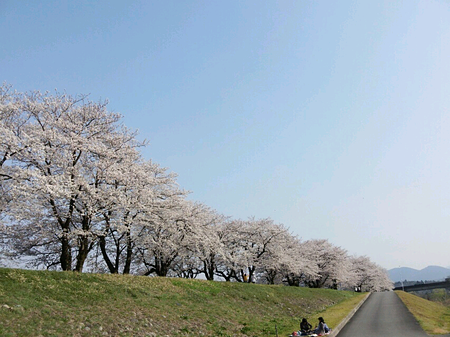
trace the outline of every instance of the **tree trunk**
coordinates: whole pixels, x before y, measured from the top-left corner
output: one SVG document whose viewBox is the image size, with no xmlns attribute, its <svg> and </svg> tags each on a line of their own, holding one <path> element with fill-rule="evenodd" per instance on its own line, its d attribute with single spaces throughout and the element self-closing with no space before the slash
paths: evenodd
<svg viewBox="0 0 450 337">
<path fill-rule="evenodd" d="M 92 245 L 90 245 L 90 241 L 88 236 L 88 232 L 90 228 L 90 218 L 87 216 L 83 216 L 82 221 L 82 228 L 84 232 L 84 233 L 78 236 L 78 248 L 77 261 L 75 271 L 80 272 L 82 272 L 84 264 L 88 255 L 88 254 L 92 247 Z"/>
<path fill-rule="evenodd" d="M 123 272 L 123 274 L 128 274 L 130 273 L 132 257 L 133 247 L 131 237 L 129 230 L 128 229 L 127 236 L 126 235 L 127 242 L 126 257 L 125 264 Z"/>
<path fill-rule="evenodd" d="M 248 267 L 249 273 L 248 282 L 250 283 L 255 281 L 255 277 L 254 275 L 256 268 L 255 266 L 250 266 L 252 267 Z"/>
<path fill-rule="evenodd" d="M 167 263 L 165 263 L 164 258 L 156 256 L 155 257 L 155 272 L 157 275 L 158 276 L 162 277 L 166 277 L 168 272 L 168 267 L 169 267 Z"/>
<path fill-rule="evenodd" d="M 266 279 L 268 283 L 269 284 L 273 285 L 275 283 L 275 279 L 277 275 L 277 273 L 276 271 L 272 269 L 273 270 L 266 270 Z"/>
<path fill-rule="evenodd" d="M 114 266 L 109 257 L 106 250 L 106 245 L 105 236 L 100 236 L 99 239 L 99 243 L 103 258 L 106 263 L 110 273 L 115 274 L 118 272 L 116 266 Z"/>
<path fill-rule="evenodd" d="M 61 239 L 62 248 L 60 257 L 61 269 L 64 271 L 71 271 L 72 269 L 72 260 L 71 247 L 68 239 L 64 233 Z"/>
<path fill-rule="evenodd" d="M 203 262 L 204 268 L 204 273 L 207 280 L 213 281 L 214 279 L 214 263 L 208 263 L 205 261 Z"/>
<path fill-rule="evenodd" d="M 82 272 L 84 264 L 90 250 L 89 243 L 89 239 L 85 236 L 83 236 L 78 239 L 79 250 L 77 256 L 77 261 L 75 271 L 78 272 Z"/>
</svg>

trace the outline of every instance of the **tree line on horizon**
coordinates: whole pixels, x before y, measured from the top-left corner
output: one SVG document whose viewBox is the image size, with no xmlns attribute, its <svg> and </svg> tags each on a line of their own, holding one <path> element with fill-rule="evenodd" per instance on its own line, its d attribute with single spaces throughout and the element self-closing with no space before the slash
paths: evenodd
<svg viewBox="0 0 450 337">
<path fill-rule="evenodd" d="M 346 250 L 323 239 L 303 241 L 283 225 L 266 218 L 232 219 L 201 203 L 187 200 L 188 193 L 177 184 L 176 175 L 152 161 L 143 158 L 139 150 L 148 143 L 137 139 L 137 132 L 129 129 L 122 122 L 122 115 L 107 111 L 107 102 L 91 102 L 85 95 L 75 96 L 57 93 L 53 94 L 36 91 L 23 93 L 14 91 L 11 86 L 4 84 L 0 89 L 0 227 L 1 259 L 24 261 L 32 268 L 82 272 L 115 273 L 193 278 L 203 275 L 207 280 L 221 279 L 226 281 L 251 282 L 297 286 L 360 289 L 364 291 L 376 291 L 392 289 L 392 284 L 385 270 L 365 256 L 349 256 Z"/>
</svg>

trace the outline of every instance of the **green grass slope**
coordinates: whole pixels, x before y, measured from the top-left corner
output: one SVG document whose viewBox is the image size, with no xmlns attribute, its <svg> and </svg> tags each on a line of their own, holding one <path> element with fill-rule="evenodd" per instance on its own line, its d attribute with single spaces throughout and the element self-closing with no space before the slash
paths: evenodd
<svg viewBox="0 0 450 337">
<path fill-rule="evenodd" d="M 364 294 L 335 290 L 206 281 L 171 278 L 157 278 L 123 275 L 95 274 L 83 274 L 67 272 L 34 271 L 15 269 L 0 269 L 0 336 L 229 336 L 276 336 L 286 336 L 298 327 L 300 318 L 306 317 L 314 324 L 319 316 L 323 316 L 331 327 L 335 327 L 362 298 Z"/>
<path fill-rule="evenodd" d="M 429 334 L 450 334 L 450 307 L 442 303 L 433 302 L 410 293 L 399 291 L 395 291 L 408 309 L 416 318 L 423 329 Z"/>
</svg>

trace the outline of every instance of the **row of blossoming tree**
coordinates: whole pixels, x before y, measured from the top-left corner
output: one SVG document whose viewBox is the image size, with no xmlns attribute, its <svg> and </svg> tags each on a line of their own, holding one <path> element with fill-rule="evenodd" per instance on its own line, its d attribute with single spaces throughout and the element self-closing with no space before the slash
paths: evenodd
<svg viewBox="0 0 450 337">
<path fill-rule="evenodd" d="M 185 277 L 194 278 L 200 275 L 209 280 L 220 279 L 228 281 L 257 281 L 271 284 L 284 283 L 290 285 L 333 288 L 360 287 L 364 290 L 384 290 L 392 287 L 385 270 L 365 257 L 350 257 L 345 250 L 325 240 L 302 241 L 285 227 L 269 219 L 233 220 L 218 213 L 205 205 L 188 200 L 186 192 L 176 184 L 176 175 L 157 164 L 142 157 L 139 151 L 146 143 L 137 140 L 136 133 L 122 125 L 121 115 L 107 111 L 106 102 L 91 102 L 86 97 L 35 92 L 23 93 L 13 91 L 9 85 L 3 85 L 0 89 L 0 222 L 2 259 L 20 259 L 35 268 L 148 275 Z"/>
</svg>

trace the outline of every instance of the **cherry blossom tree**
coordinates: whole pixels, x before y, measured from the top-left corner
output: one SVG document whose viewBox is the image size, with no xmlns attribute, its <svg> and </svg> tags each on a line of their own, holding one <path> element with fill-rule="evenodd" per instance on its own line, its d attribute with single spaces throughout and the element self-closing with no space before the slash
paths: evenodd
<svg viewBox="0 0 450 337">
<path fill-rule="evenodd" d="M 242 241 L 245 236 L 245 230 L 246 222 L 239 220 L 234 220 L 230 221 L 226 221 L 217 227 L 217 233 L 219 240 L 222 253 L 215 256 L 215 268 L 214 272 L 216 276 L 223 279 L 228 282 L 234 280 L 242 282 L 243 280 L 244 269 L 247 269 L 248 264 L 246 259 L 245 250 L 242 244 Z"/>
<path fill-rule="evenodd" d="M 310 240 L 306 241 L 302 244 L 302 248 L 309 254 L 309 259 L 318 267 L 317 276 L 304 275 L 304 281 L 307 286 L 314 288 L 320 288 L 327 287 L 337 289 L 340 284 L 347 282 L 352 275 L 351 270 L 351 265 L 346 250 L 331 244 L 328 240 L 322 239 L 318 240 Z"/>
<path fill-rule="evenodd" d="M 160 276 L 167 276 L 171 272 L 176 274 L 175 267 L 182 265 L 190 259 L 197 243 L 201 240 L 205 238 L 205 226 L 208 226 L 208 221 L 204 216 L 207 212 L 207 207 L 203 204 L 192 202 L 180 197 L 174 197 L 166 200 L 166 203 L 146 217 L 144 226 L 142 230 L 143 234 L 138 244 L 138 249 L 141 261 L 145 269 L 144 275 L 154 274 Z"/>
<path fill-rule="evenodd" d="M 367 286 L 367 291 L 384 291 L 391 290 L 395 287 L 394 286 L 393 282 L 389 278 L 387 270 L 378 265 L 376 265 L 376 269 L 374 271 L 374 277 L 372 277 L 371 283 Z"/>
<path fill-rule="evenodd" d="M 6 215 L 6 207 L 12 199 L 11 191 L 14 183 L 18 178 L 18 173 L 14 166 L 10 164 L 28 145 L 27 129 L 26 125 L 28 117 L 17 108 L 20 104 L 22 95 L 12 92 L 12 87 L 5 84 L 0 87 L 0 194 L 0 225 L 2 225 L 1 219 Z"/>
<path fill-rule="evenodd" d="M 317 277 L 318 269 L 317 265 L 310 258 L 314 255 L 314 251 L 306 251 L 307 247 L 303 246 L 301 241 L 297 236 L 291 235 L 285 235 L 284 243 L 278 247 L 277 254 L 276 256 L 265 263 L 263 275 L 269 284 L 277 284 L 284 283 L 291 286 L 300 286 L 302 280 L 307 277 L 310 278 Z"/>
<path fill-rule="evenodd" d="M 270 273 L 275 273 L 283 263 L 282 259 L 287 259 L 288 255 L 285 249 L 287 241 L 289 242 L 291 235 L 283 225 L 277 224 L 271 219 L 259 219 L 251 218 L 247 221 L 237 220 L 226 223 L 220 230 L 219 235 L 224 251 L 216 266 L 216 274 L 228 281 L 232 279 L 240 282 L 244 281 L 244 273 L 248 275 L 247 282 L 251 282 L 255 279 L 257 275 L 267 278 Z"/>
<path fill-rule="evenodd" d="M 369 257 L 363 256 L 357 257 L 353 256 L 355 257 L 350 257 L 351 269 L 354 274 L 354 278 L 352 283 L 349 285 L 351 289 L 353 286 L 360 291 L 375 291 L 390 290 L 393 288 L 393 284 L 390 280 L 386 271 L 375 263 L 371 261 Z"/>
<path fill-rule="evenodd" d="M 243 227 L 242 233 L 241 244 L 244 249 L 244 255 L 248 267 L 249 277 L 249 282 L 253 279 L 257 270 L 262 270 L 268 266 L 272 266 L 272 271 L 275 266 L 287 266 L 290 261 L 289 254 L 286 250 L 286 245 L 290 240 L 291 235 L 287 229 L 281 224 L 276 224 L 271 218 L 261 219 L 250 218 L 247 222 L 247 226 Z"/>
<path fill-rule="evenodd" d="M 222 215 L 218 213 L 214 210 L 204 205 L 197 203 L 198 211 L 195 216 L 195 232 L 190 235 L 184 246 L 184 254 L 180 254 L 177 258 L 173 270 L 177 276 L 187 278 L 195 278 L 202 273 L 207 280 L 214 280 L 215 270 L 219 256 L 224 254 L 223 246 L 220 240 L 220 229 L 222 225 L 227 219 Z"/>
<path fill-rule="evenodd" d="M 98 231 L 97 230 L 98 243 L 103 259 L 111 273 L 118 273 L 120 265 L 123 265 L 123 273 L 128 274 L 131 270 L 131 265 L 136 253 L 136 242 L 143 234 L 142 227 L 145 220 L 152 213 L 153 209 L 158 209 L 167 198 L 186 194 L 177 187 L 174 174 L 168 173 L 166 169 L 150 161 L 142 162 L 138 156 L 134 157 L 129 156 L 124 158 L 120 165 L 109 165 L 104 173 L 105 181 L 103 188 L 104 195 Z"/>
<path fill-rule="evenodd" d="M 62 270 L 71 270 L 74 261 L 76 271 L 81 271 L 87 255 L 94 245 L 92 229 L 97 219 L 99 202 L 97 190 L 99 169 L 104 161 L 120 161 L 128 151 L 144 144 L 135 141 L 135 133 L 131 132 L 120 124 L 121 115 L 107 112 L 105 103 L 95 103 L 87 100 L 86 96 L 74 97 L 63 94 L 50 95 L 35 92 L 23 94 L 17 94 L 5 104 L 25 121 L 20 134 L 16 133 L 23 145 L 21 150 L 11 159 L 9 165 L 17 172 L 13 196 L 15 205 L 10 214 L 15 219 L 13 235 L 11 239 L 18 254 L 25 254 L 36 257 L 35 261 L 47 266 L 60 265 Z"/>
<path fill-rule="evenodd" d="M 290 273 L 297 269 L 303 268 L 302 260 L 300 257 L 298 247 L 298 238 L 292 235 L 286 231 L 280 238 L 280 244 L 279 244 L 271 250 L 270 254 L 266 255 L 263 260 L 262 267 L 258 269 L 261 279 L 264 279 L 269 284 L 281 284 L 286 274 Z"/>
<path fill-rule="evenodd" d="M 207 280 L 214 280 L 216 269 L 221 257 L 226 256 L 226 251 L 222 240 L 224 233 L 223 229 L 225 225 L 229 220 L 229 219 L 213 210 L 209 209 L 205 214 L 204 221 L 204 225 L 202 226 L 203 238 L 195 242 L 195 247 L 193 251 L 199 262 L 198 271 L 203 274 Z"/>
</svg>

